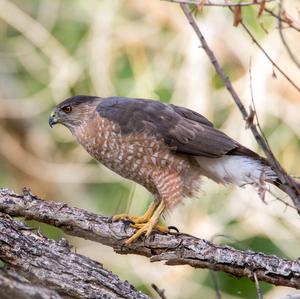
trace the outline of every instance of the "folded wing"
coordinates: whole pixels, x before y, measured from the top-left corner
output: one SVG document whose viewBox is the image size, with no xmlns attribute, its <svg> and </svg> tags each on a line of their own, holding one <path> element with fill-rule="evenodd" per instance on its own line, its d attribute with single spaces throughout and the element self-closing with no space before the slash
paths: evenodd
<svg viewBox="0 0 300 299">
<path fill-rule="evenodd" d="M 211 122 L 201 115 L 191 110 L 173 105 L 164 104 L 160 102 L 151 100 L 112 97 L 104 100 L 97 106 L 97 111 L 101 117 L 107 118 L 119 124 L 121 129 L 122 134 L 127 134 L 149 130 L 164 140 L 165 143 L 173 150 L 177 152 L 197 156 L 203 156 L 213 158 L 220 157 L 238 148 L 239 144 L 222 132 L 214 128 Z"/>
</svg>

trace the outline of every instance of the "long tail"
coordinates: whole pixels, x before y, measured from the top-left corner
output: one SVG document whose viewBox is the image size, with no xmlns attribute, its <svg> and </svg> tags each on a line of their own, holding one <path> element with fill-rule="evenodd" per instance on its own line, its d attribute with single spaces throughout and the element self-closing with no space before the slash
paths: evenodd
<svg viewBox="0 0 300 299">
<path fill-rule="evenodd" d="M 227 184 L 228 182 L 238 186 L 243 186 L 249 184 L 259 184 L 265 182 L 273 184 L 286 193 L 287 193 L 287 186 L 281 182 L 274 171 L 265 159 L 257 155 L 253 156 L 237 155 L 225 155 L 219 158 L 195 157 L 201 170 L 202 174 L 219 183 Z M 294 181 L 294 190 L 300 195 L 300 184 Z"/>
</svg>

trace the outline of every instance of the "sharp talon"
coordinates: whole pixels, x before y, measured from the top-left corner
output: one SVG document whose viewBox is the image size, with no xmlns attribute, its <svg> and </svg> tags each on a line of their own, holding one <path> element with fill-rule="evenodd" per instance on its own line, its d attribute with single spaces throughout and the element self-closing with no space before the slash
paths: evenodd
<svg viewBox="0 0 300 299">
<path fill-rule="evenodd" d="M 174 230 L 177 234 L 178 233 L 180 232 L 178 228 L 174 226 L 168 226 L 168 229 L 171 234 L 172 232 L 170 231 Z"/>
<path fill-rule="evenodd" d="M 112 220 L 113 222 L 118 221 L 128 221 L 133 224 L 143 224 L 148 222 L 150 218 L 149 217 L 141 216 L 132 216 L 125 214 L 120 214 L 112 217 Z"/>
<path fill-rule="evenodd" d="M 137 229 L 135 233 L 131 237 L 125 241 L 124 245 L 127 246 L 144 234 L 147 238 L 150 235 L 153 229 L 162 233 L 168 233 L 169 229 L 161 225 L 157 224 L 159 218 L 165 208 L 165 204 L 161 201 L 160 203 L 154 203 L 151 205 L 143 216 L 131 216 L 124 214 L 117 215 L 113 216 L 112 221 L 117 221 L 121 220 L 125 221 L 130 224 L 130 226 Z"/>
<path fill-rule="evenodd" d="M 134 224 L 135 226 L 135 222 L 133 220 L 129 219 L 124 219 L 120 221 L 123 221 L 124 224 L 133 226 Z"/>
<path fill-rule="evenodd" d="M 143 240 L 144 246 L 148 246 L 145 244 L 148 244 L 154 242 L 156 237 L 156 236 L 155 232 L 154 234 L 151 234 L 148 236 L 145 235 L 144 239 Z"/>
<path fill-rule="evenodd" d="M 149 238 L 150 242 L 154 242 L 155 240 L 155 234 L 153 234 L 149 236 Z"/>
<path fill-rule="evenodd" d="M 142 228 L 143 225 L 142 224 L 134 223 L 130 223 L 130 226 L 133 228 L 139 229 Z"/>
<path fill-rule="evenodd" d="M 112 216 L 112 222 L 122 221 L 123 220 L 127 220 L 130 216 L 126 214 L 120 214 Z"/>
<path fill-rule="evenodd" d="M 127 247 L 126 241 L 125 243 L 121 245 L 120 249 L 120 253 L 125 253 L 126 251 L 126 245 Z"/>
<path fill-rule="evenodd" d="M 149 222 L 142 224 L 132 224 L 131 226 L 138 229 L 137 230 L 127 241 L 126 239 L 125 245 L 128 245 L 139 238 L 141 236 L 145 234 L 146 237 L 148 237 L 152 231 L 155 225 L 156 224 L 152 221 L 149 221 Z"/>
</svg>

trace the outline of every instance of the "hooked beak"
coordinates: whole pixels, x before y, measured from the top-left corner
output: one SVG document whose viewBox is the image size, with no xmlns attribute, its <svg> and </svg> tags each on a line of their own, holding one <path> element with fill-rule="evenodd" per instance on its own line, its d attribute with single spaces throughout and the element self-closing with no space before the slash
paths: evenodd
<svg viewBox="0 0 300 299">
<path fill-rule="evenodd" d="M 54 114 L 56 113 L 52 113 L 50 117 L 49 118 L 48 122 L 51 128 L 54 127 L 52 126 L 58 123 L 58 119 L 56 115 Z"/>
</svg>

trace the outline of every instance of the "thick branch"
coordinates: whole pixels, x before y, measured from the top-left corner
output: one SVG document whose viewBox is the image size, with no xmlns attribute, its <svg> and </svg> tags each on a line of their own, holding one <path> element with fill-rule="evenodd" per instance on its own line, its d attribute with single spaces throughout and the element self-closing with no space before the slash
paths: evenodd
<svg viewBox="0 0 300 299">
<path fill-rule="evenodd" d="M 149 257 L 151 261 L 165 261 L 169 265 L 177 265 L 186 264 L 196 268 L 205 268 L 218 271 L 223 271 L 239 277 L 247 277 L 253 280 L 255 274 L 258 280 L 264 281 L 276 285 L 282 285 L 296 288 L 300 288 L 300 262 L 294 261 L 251 251 L 242 251 L 226 246 L 219 246 L 203 239 L 199 239 L 185 234 L 164 234 L 155 233 L 148 239 L 136 241 L 128 247 L 124 247 L 124 241 L 135 231 L 127 223 L 119 222 L 111 223 L 110 218 L 96 215 L 77 208 L 72 208 L 65 204 L 51 201 L 44 201 L 35 196 L 33 196 L 28 192 L 23 195 L 18 195 L 7 189 L 0 189 L 0 211 L 8 214 L 12 216 L 21 216 L 53 225 L 59 227 L 68 234 L 99 242 L 106 245 L 113 247 L 116 252 L 123 254 L 137 254 Z"/>
<path fill-rule="evenodd" d="M 27 280 L 15 272 L 10 271 L 0 270 L 0 299 L 32 299 L 32 298 L 39 299 L 63 299 L 58 293 L 53 290 L 50 290 L 44 287 L 32 284 Z"/>
<path fill-rule="evenodd" d="M 12 268 L 22 274 L 32 282 L 48 287 L 56 291 L 60 294 L 75 298 L 85 299 L 92 298 L 134 298 L 147 299 L 149 297 L 137 291 L 127 282 L 122 281 L 115 275 L 106 269 L 99 263 L 78 254 L 72 253 L 66 241 L 62 240 L 58 242 L 46 238 L 38 234 L 34 234 L 31 229 L 20 222 L 16 221 L 4 214 L 0 213 L 0 258 Z"/>
<path fill-rule="evenodd" d="M 203 48 L 210 60 L 220 78 L 221 78 L 243 116 L 246 121 L 249 117 L 249 115 L 239 96 L 233 86 L 229 78 L 221 66 L 217 59 L 215 55 L 207 43 L 190 9 L 187 4 L 181 4 L 181 7 L 185 15 L 196 34 Z M 299 214 L 300 214 L 300 190 L 298 190 L 297 184 L 286 172 L 282 167 L 275 157 L 270 148 L 267 142 L 259 132 L 256 125 L 253 122 L 250 127 L 250 128 L 256 140 L 261 147 L 265 154 L 270 164 L 280 180 L 282 182 L 284 191 L 290 196 Z M 245 25 L 242 24 L 244 27 L 246 29 Z"/>
<path fill-rule="evenodd" d="M 198 0 L 163 0 L 165 1 L 183 4 L 191 4 L 201 6 L 199 7 L 206 6 L 225 7 L 247 6 L 251 6 L 260 5 L 264 2 L 272 2 L 276 0 L 256 1 L 234 2 L 224 1 L 223 3 L 221 2 L 208 1 Z"/>
</svg>

